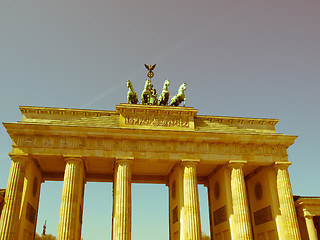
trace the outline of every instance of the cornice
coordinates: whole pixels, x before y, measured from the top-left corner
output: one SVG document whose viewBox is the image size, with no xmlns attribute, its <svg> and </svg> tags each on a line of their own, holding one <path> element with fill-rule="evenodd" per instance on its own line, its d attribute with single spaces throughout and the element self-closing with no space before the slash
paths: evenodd
<svg viewBox="0 0 320 240">
<path fill-rule="evenodd" d="M 231 131 L 244 131 L 251 132 L 253 131 L 263 133 L 276 133 L 275 126 L 279 120 L 277 119 L 255 118 L 236 117 L 216 116 L 196 116 L 195 119 L 196 131 L 211 131 L 214 129 L 218 131 L 222 130 Z"/>
<path fill-rule="evenodd" d="M 300 198 L 295 201 L 295 205 L 296 207 L 300 206 L 311 205 L 316 205 L 320 206 L 320 197 L 302 197 Z"/>
<path fill-rule="evenodd" d="M 227 123 L 242 124 L 249 124 L 270 125 L 275 126 L 279 121 L 278 119 L 260 118 L 255 118 L 239 117 L 219 116 L 213 116 L 201 115 L 197 115 L 197 118 L 205 119 L 210 121 L 211 122 Z"/>
<path fill-rule="evenodd" d="M 104 116 L 108 116 L 116 114 L 118 114 L 114 111 L 99 110 L 83 109 L 64 108 L 48 107 L 24 106 L 19 106 L 20 111 L 23 116 L 23 120 L 24 118 L 28 118 L 31 116 L 36 117 L 43 118 L 43 116 L 71 116 L 75 117 L 76 116 L 80 117 L 87 116 L 97 117 Z"/>
</svg>

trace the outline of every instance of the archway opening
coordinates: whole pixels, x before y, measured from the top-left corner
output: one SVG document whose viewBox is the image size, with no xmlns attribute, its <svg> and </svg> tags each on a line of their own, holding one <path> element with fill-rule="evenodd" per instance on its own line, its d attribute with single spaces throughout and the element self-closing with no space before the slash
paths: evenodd
<svg viewBox="0 0 320 240">
<path fill-rule="evenodd" d="M 132 184 L 132 240 L 150 239 L 157 240 L 169 239 L 169 204 L 168 187 L 163 184 L 142 184 Z"/>
<path fill-rule="evenodd" d="M 46 220 L 46 234 L 52 234 L 53 236 L 57 236 L 59 218 L 62 192 L 63 181 L 47 181 L 41 184 L 41 186 L 38 213 L 36 230 L 37 234 L 41 235 L 43 231 L 43 226 Z"/>
<path fill-rule="evenodd" d="M 83 211 L 82 236 L 83 240 L 97 239 L 106 240 L 110 240 L 112 232 L 112 214 L 113 202 L 112 189 L 113 183 L 105 182 L 88 182 L 85 186 L 84 204 Z"/>
<path fill-rule="evenodd" d="M 208 195 L 208 189 L 204 185 L 198 184 L 199 201 L 200 209 L 201 226 L 201 230 L 204 235 L 210 237 L 210 227 L 209 214 Z"/>
</svg>

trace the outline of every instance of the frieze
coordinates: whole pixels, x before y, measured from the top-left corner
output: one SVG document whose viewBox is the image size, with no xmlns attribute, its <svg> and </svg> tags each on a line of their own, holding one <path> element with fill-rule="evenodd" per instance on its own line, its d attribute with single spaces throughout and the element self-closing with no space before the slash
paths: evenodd
<svg viewBox="0 0 320 240">
<path fill-rule="evenodd" d="M 180 117 L 168 115 L 158 115 L 154 114 L 150 115 L 134 114 L 126 114 L 124 117 L 126 126 L 127 125 L 137 125 L 165 127 L 174 127 L 189 128 L 189 118 L 187 117 Z"/>
<path fill-rule="evenodd" d="M 96 139 L 90 138 L 92 139 L 89 139 L 90 144 L 89 145 L 90 147 L 88 148 L 93 149 L 102 149 L 100 150 L 107 149 L 111 149 L 112 140 L 108 139 Z"/>
<path fill-rule="evenodd" d="M 190 141 L 186 142 L 179 142 L 147 140 L 116 139 L 108 138 L 109 139 L 95 138 L 67 137 L 22 136 L 19 136 L 17 142 L 17 147 L 55 148 L 78 149 L 91 149 L 123 151 L 134 151 L 167 152 L 195 153 L 216 154 L 235 154 L 268 155 L 287 156 L 286 145 L 246 144 L 201 142 L 194 142 Z"/>
<path fill-rule="evenodd" d="M 176 148 L 175 148 L 177 152 L 190 152 L 192 151 L 193 143 L 189 142 L 183 142 L 185 143 L 177 144 L 176 143 Z"/>
<path fill-rule="evenodd" d="M 192 146 L 193 153 L 194 152 L 208 152 L 208 144 L 206 143 L 195 143 L 191 144 Z"/>
<path fill-rule="evenodd" d="M 54 138 L 52 138 L 44 137 L 42 140 L 42 141 L 41 145 L 45 147 L 54 147 Z"/>
</svg>

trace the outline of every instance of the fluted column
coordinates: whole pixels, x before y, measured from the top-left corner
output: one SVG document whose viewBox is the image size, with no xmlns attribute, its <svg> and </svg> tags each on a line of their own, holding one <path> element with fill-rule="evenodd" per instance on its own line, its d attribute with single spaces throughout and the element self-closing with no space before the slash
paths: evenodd
<svg viewBox="0 0 320 240">
<path fill-rule="evenodd" d="M 274 166 L 276 173 L 276 177 L 277 189 L 279 200 L 280 210 L 283 221 L 283 228 L 282 228 L 285 232 L 285 239 L 292 240 L 301 239 L 295 208 L 294 203 L 290 181 L 288 171 L 288 166 L 292 164 L 289 162 L 276 162 Z"/>
<path fill-rule="evenodd" d="M 181 240 L 201 240 L 201 231 L 200 214 L 199 205 L 198 190 L 196 169 L 196 165 L 200 160 L 183 160 L 181 164 L 183 169 L 183 207 L 182 214 L 183 212 L 181 231 Z"/>
<path fill-rule="evenodd" d="M 131 240 L 131 165 L 132 161 L 129 157 L 128 159 L 117 159 L 115 163 L 114 175 L 113 196 L 113 221 L 112 236 L 112 240 Z"/>
<path fill-rule="evenodd" d="M 25 170 L 25 164 L 28 159 L 26 156 L 10 155 L 12 161 L 8 181 L 4 200 L 4 204 L 3 209 L 1 214 L 0 225 L 0 240 L 9 240 L 18 239 L 19 228 L 20 224 L 19 216 L 20 212 L 23 189 Z"/>
<path fill-rule="evenodd" d="M 248 205 L 247 198 L 246 188 L 245 184 L 243 171 L 243 167 L 246 161 L 230 161 L 229 166 L 231 170 L 231 189 L 233 209 L 235 228 L 234 233 L 235 239 L 240 240 L 248 240 L 253 239 L 252 234 L 250 218 Z"/>
<path fill-rule="evenodd" d="M 317 231 L 314 224 L 313 215 L 307 214 L 305 214 L 305 218 L 307 230 L 309 238 L 309 240 L 318 240 L 317 233 Z"/>
<path fill-rule="evenodd" d="M 83 178 L 83 163 L 81 158 L 77 157 L 69 157 L 65 159 L 66 163 L 65 170 L 61 204 L 59 222 L 57 238 L 59 240 L 79 240 L 81 236 L 81 225 L 79 213 L 82 217 L 82 214 L 80 211 L 83 200 L 83 190 L 84 185 Z"/>
</svg>

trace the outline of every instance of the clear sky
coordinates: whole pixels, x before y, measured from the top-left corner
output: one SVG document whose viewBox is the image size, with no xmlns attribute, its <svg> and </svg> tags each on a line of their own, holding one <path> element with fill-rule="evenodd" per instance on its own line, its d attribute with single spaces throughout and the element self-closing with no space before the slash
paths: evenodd
<svg viewBox="0 0 320 240">
<path fill-rule="evenodd" d="M 115 1 L 89 0 L 31 0 L 25 1 L 1 0 L 0 12 L 0 122 L 15 122 L 21 120 L 18 105 L 45 106 L 114 110 L 117 104 L 126 102 L 126 80 L 130 79 L 140 96 L 146 77 L 144 63 L 157 65 L 153 82 L 156 88 L 161 91 L 164 80 L 168 78 L 171 82 L 170 91 L 173 96 L 183 81 L 187 83 L 187 106 L 196 107 L 201 115 L 233 116 L 275 118 L 280 120 L 276 127 L 278 132 L 299 136 L 294 145 L 288 149 L 289 159 L 293 164 L 289 169 L 294 195 L 320 195 L 319 155 L 320 83 L 320 0 L 162 0 L 119 0 Z M 168 190 L 166 186 L 133 184 L 132 189 L 133 213 L 132 240 L 157 239 L 168 239 Z M 112 187 L 111 183 L 87 183 L 84 210 L 83 239 L 88 240 L 111 238 Z M 62 182 L 44 182 L 42 186 L 37 231 L 41 234 L 43 222 L 47 219 L 47 232 L 56 235 L 59 216 Z M 11 141 L 2 125 L 0 129 L 0 188 L 6 187 L 10 164 Z M 203 232 L 209 233 L 206 189 L 200 185 L 200 199 Z"/>
</svg>

